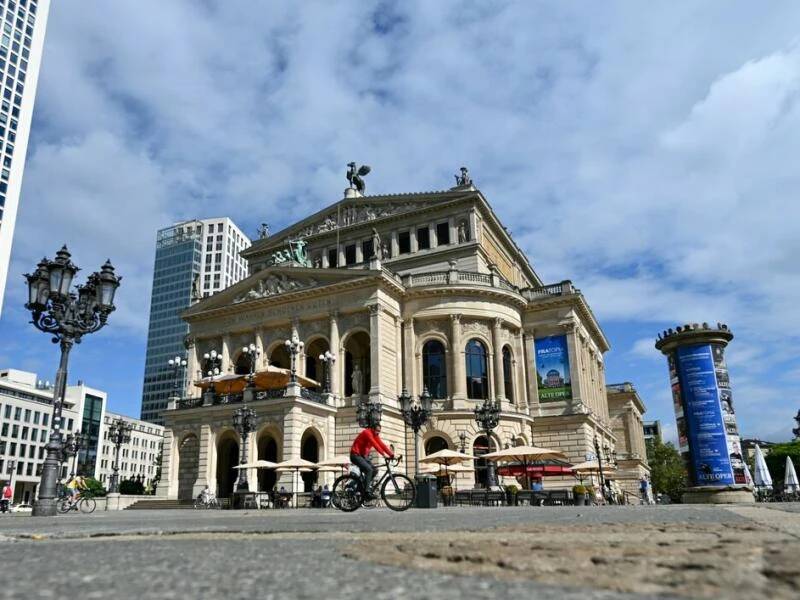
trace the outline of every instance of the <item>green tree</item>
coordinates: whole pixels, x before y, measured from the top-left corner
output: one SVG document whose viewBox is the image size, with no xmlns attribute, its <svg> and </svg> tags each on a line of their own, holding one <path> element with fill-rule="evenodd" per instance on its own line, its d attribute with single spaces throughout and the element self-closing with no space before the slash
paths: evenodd
<svg viewBox="0 0 800 600">
<path fill-rule="evenodd" d="M 144 495 L 144 488 L 143 484 L 139 481 L 134 479 L 130 479 L 121 481 L 119 486 L 120 494 L 127 495 Z"/>
<path fill-rule="evenodd" d="M 103 485 L 97 479 L 90 477 L 86 477 L 85 480 L 86 483 L 89 488 L 91 495 L 97 497 L 102 497 L 106 496 L 107 492 Z"/>
<path fill-rule="evenodd" d="M 800 440 L 776 444 L 770 448 L 769 453 L 765 455 L 765 460 L 776 490 L 783 491 L 783 484 L 785 472 L 786 459 L 787 455 L 791 458 L 797 471 L 800 464 Z"/>
<path fill-rule="evenodd" d="M 667 494 L 673 502 L 679 502 L 682 488 L 686 487 L 686 475 L 683 460 L 678 450 L 670 443 L 665 444 L 658 440 L 654 440 L 652 447 L 652 453 L 649 459 L 649 464 L 651 471 L 651 482 L 654 493 Z"/>
</svg>

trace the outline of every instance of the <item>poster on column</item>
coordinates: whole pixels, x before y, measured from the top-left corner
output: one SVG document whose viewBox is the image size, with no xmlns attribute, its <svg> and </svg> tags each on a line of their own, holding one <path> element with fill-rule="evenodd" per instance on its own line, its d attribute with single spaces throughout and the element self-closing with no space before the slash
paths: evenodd
<svg viewBox="0 0 800 600">
<path fill-rule="evenodd" d="M 538 393 L 540 403 L 568 400 L 572 398 L 569 362 L 566 335 L 538 338 L 534 340 Z"/>
<path fill-rule="evenodd" d="M 729 456 L 734 475 L 734 479 L 737 484 L 746 484 L 747 480 L 741 446 L 741 442 L 736 421 L 732 389 L 731 391 L 729 376 L 724 356 L 725 346 L 721 344 L 712 344 L 711 348 L 713 353 L 715 373 L 719 395 L 723 421 L 726 433 Z"/>
<path fill-rule="evenodd" d="M 734 485 L 734 476 L 730 460 L 729 443 L 723 418 L 713 352 L 710 344 L 679 347 L 675 353 L 678 374 L 683 401 L 683 409 L 690 450 L 692 468 L 691 473 L 695 486 Z"/>
</svg>

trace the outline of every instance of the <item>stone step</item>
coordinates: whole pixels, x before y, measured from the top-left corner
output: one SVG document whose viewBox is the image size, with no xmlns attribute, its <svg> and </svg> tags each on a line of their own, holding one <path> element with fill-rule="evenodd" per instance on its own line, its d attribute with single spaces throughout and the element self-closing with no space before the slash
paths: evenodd
<svg viewBox="0 0 800 600">
<path fill-rule="evenodd" d="M 126 510 L 160 510 L 183 509 L 193 509 L 193 500 L 176 500 L 164 499 L 154 500 L 148 499 L 146 500 L 140 500 L 123 509 Z"/>
</svg>

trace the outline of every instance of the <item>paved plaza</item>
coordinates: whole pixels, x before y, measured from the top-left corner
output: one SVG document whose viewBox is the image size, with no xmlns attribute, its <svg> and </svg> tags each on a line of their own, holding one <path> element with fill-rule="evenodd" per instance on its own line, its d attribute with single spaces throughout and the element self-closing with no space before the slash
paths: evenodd
<svg viewBox="0 0 800 600">
<path fill-rule="evenodd" d="M 509 597 L 538 599 L 573 598 L 800 598 L 800 507 L 789 504 L 745 506 L 533 507 L 456 507 L 394 513 L 381 508 L 346 514 L 330 509 L 243 511 L 126 511 L 38 518 L 5 514 L 0 520 L 3 566 L 0 572 L 0 598 L 56 598 L 67 588 L 81 590 L 80 598 L 466 598 Z"/>
</svg>

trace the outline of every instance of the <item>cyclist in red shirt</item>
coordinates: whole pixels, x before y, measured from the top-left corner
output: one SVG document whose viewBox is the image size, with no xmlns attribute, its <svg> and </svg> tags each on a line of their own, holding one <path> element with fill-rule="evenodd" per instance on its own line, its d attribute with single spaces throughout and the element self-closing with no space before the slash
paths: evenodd
<svg viewBox="0 0 800 600">
<path fill-rule="evenodd" d="M 370 427 L 366 427 L 356 436 L 351 447 L 350 455 L 350 459 L 352 463 L 359 467 L 364 477 L 365 485 L 368 495 L 370 495 L 371 486 L 374 473 L 374 467 L 368 457 L 373 447 L 381 455 L 387 458 L 394 458 L 394 454 L 379 437 L 381 430 L 381 424 L 375 424 Z"/>
</svg>

